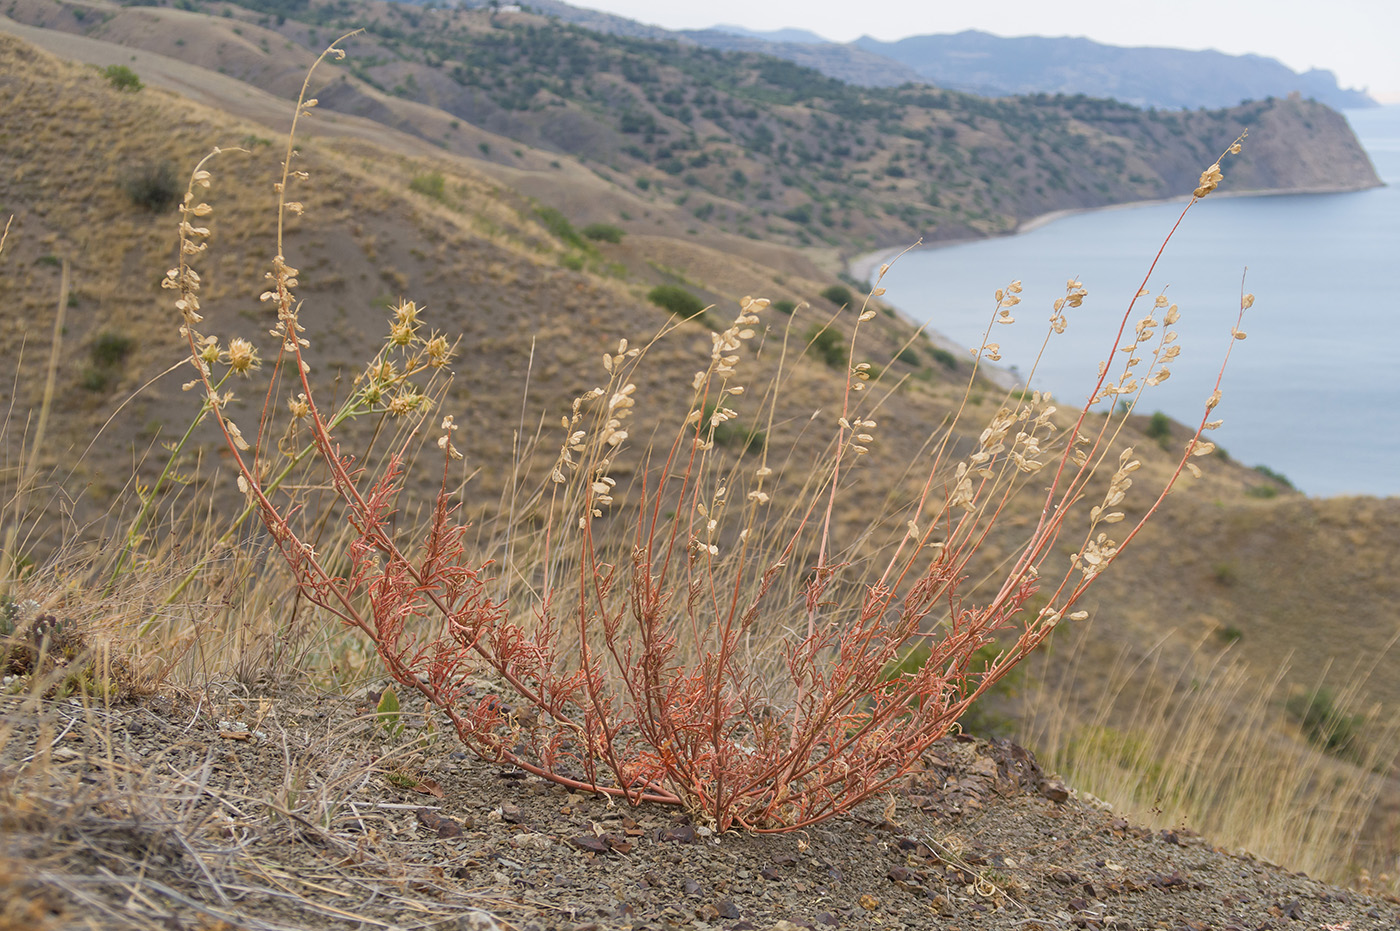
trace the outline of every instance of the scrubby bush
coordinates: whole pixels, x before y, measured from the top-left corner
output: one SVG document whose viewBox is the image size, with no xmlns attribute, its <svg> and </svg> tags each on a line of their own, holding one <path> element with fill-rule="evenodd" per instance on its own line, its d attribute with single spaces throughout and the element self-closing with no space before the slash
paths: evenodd
<svg viewBox="0 0 1400 931">
<path fill-rule="evenodd" d="M 830 367 L 838 369 L 845 367 L 847 362 L 846 348 L 840 334 L 836 330 L 815 325 L 808 330 L 806 337 L 809 353 Z"/>
<path fill-rule="evenodd" d="M 624 231 L 616 225 L 605 223 L 593 223 L 584 227 L 582 233 L 588 239 L 596 241 L 604 241 L 615 244 L 621 242 L 624 236 Z"/>
<path fill-rule="evenodd" d="M 1252 469 L 1262 476 L 1274 482 L 1288 490 L 1296 490 L 1295 487 L 1287 477 L 1265 465 L 1257 465 Z"/>
<path fill-rule="evenodd" d="M 111 367 L 121 364 L 135 347 L 134 340 L 127 336 L 112 332 L 104 332 L 96 338 L 90 350 L 90 356 L 94 364 L 103 367 Z"/>
<path fill-rule="evenodd" d="M 154 213 L 164 212 L 174 204 L 180 192 L 180 183 L 173 165 L 165 161 L 144 163 L 129 172 L 122 181 L 122 188 L 133 204 Z"/>
<path fill-rule="evenodd" d="M 679 316 L 692 317 L 704 310 L 705 304 L 695 295 L 681 286 L 668 284 L 655 286 L 646 296 L 650 302 Z"/>
<path fill-rule="evenodd" d="M 853 306 L 854 297 L 850 289 L 842 285 L 831 285 L 824 289 L 820 292 L 822 297 L 839 307 L 849 307 Z"/>
<path fill-rule="evenodd" d="M 595 248 L 576 230 L 566 216 L 556 208 L 550 207 L 541 207 L 536 210 L 536 215 L 553 236 L 583 252 L 594 252 Z"/>
<path fill-rule="evenodd" d="M 713 436 L 714 442 L 737 452 L 762 453 L 766 447 L 766 433 L 755 427 L 747 426 L 733 419 L 720 419 L 715 423 Z M 714 418 L 719 406 L 707 403 L 703 412 L 702 421 L 707 422 Z"/>
<path fill-rule="evenodd" d="M 958 361 L 956 356 L 951 352 L 945 349 L 936 347 L 931 350 L 931 355 L 934 360 L 944 367 L 950 370 L 956 370 L 958 366 Z"/>
<path fill-rule="evenodd" d="M 1169 417 L 1160 410 L 1152 414 L 1144 431 L 1147 436 L 1158 441 L 1159 445 L 1165 448 L 1169 445 L 1171 438 L 1171 422 Z"/>
<path fill-rule="evenodd" d="M 1301 727 L 1307 739 L 1320 748 L 1334 754 L 1345 754 L 1357 748 L 1365 718 L 1361 715 L 1350 714 L 1340 707 L 1334 692 L 1324 687 L 1319 687 L 1310 692 L 1289 697 L 1286 707 L 1288 711 Z"/>
<path fill-rule="evenodd" d="M 103 71 L 103 75 L 114 88 L 123 91 L 139 92 L 144 86 L 135 72 L 127 66 L 118 64 L 107 66 Z"/>
<path fill-rule="evenodd" d="M 439 201 L 446 200 L 446 180 L 443 174 L 437 170 L 428 173 L 416 175 L 409 181 L 409 188 L 415 192 Z"/>
</svg>

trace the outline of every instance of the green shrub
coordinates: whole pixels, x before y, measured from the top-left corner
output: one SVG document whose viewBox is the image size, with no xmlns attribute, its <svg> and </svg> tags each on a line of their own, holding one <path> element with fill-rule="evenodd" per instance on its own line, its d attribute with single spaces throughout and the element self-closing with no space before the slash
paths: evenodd
<svg viewBox="0 0 1400 931">
<path fill-rule="evenodd" d="M 766 447 L 766 434 L 761 430 L 749 427 L 735 420 L 728 420 L 715 426 L 713 436 L 714 441 L 719 445 L 741 452 L 762 452 Z M 708 429 L 708 423 L 716 408 L 713 402 L 705 405 L 703 413 L 702 430 Z"/>
<path fill-rule="evenodd" d="M 1147 436 L 1157 440 L 1164 447 L 1169 443 L 1171 436 L 1171 421 L 1165 413 L 1159 411 L 1153 413 L 1145 430 Z"/>
<path fill-rule="evenodd" d="M 941 365 L 950 370 L 956 370 L 958 366 L 958 361 L 956 356 L 951 352 L 945 349 L 935 347 L 931 351 L 932 358 Z"/>
<path fill-rule="evenodd" d="M 144 86 L 135 72 L 125 65 L 109 65 L 102 72 L 112 87 L 122 91 L 140 92 Z"/>
<path fill-rule="evenodd" d="M 773 301 L 771 305 L 774 310 L 787 315 L 791 315 L 796 309 L 796 302 L 784 299 L 782 300 Z"/>
<path fill-rule="evenodd" d="M 1287 710 L 1298 722 L 1309 741 L 1329 753 L 1344 754 L 1356 749 L 1364 719 L 1362 715 L 1350 715 L 1337 706 L 1336 698 L 1329 689 L 1320 687 L 1310 693 L 1292 696 L 1286 703 Z"/>
<path fill-rule="evenodd" d="M 579 234 L 565 215 L 557 209 L 552 207 L 541 207 L 536 210 L 536 215 L 552 235 L 566 243 L 575 247 L 586 253 L 596 253 L 596 248 Z"/>
<path fill-rule="evenodd" d="M 821 291 L 821 296 L 838 306 L 847 307 L 852 306 L 854 298 L 851 291 L 847 287 L 840 285 L 832 285 Z"/>
<path fill-rule="evenodd" d="M 1282 474 L 1275 471 L 1265 465 L 1258 465 L 1254 467 L 1254 471 L 1289 490 L 1296 490 L 1295 487 L 1289 479 Z"/>
<path fill-rule="evenodd" d="M 110 379 L 108 372 L 92 367 L 85 367 L 82 371 L 79 382 L 81 388 L 90 392 L 97 393 L 106 390 Z"/>
<path fill-rule="evenodd" d="M 112 368 L 122 363 L 134 348 L 135 344 L 131 338 L 117 333 L 108 332 L 99 335 L 94 342 L 90 350 L 90 356 L 94 365 L 104 368 Z"/>
<path fill-rule="evenodd" d="M 1024 678 L 1024 669 L 1017 668 L 998 682 L 965 712 L 959 721 L 964 731 L 983 737 L 1007 736 L 1015 730 L 1016 721 L 1012 717 L 989 710 L 987 699 L 995 697 L 1003 700 L 1015 695 Z M 892 661 L 883 668 L 880 677 L 883 682 L 893 682 L 900 678 L 916 674 L 929 659 L 931 652 L 927 645 L 917 644 L 906 648 L 897 659 Z M 995 643 L 990 643 L 973 652 L 969 666 L 972 670 L 980 670 L 997 658 L 999 648 Z M 911 701 L 911 710 L 920 703 Z"/>
<path fill-rule="evenodd" d="M 583 228 L 582 233 L 586 238 L 596 241 L 604 241 L 612 243 L 621 243 L 625 232 L 615 225 L 604 223 L 593 223 Z"/>
<path fill-rule="evenodd" d="M 446 185 L 445 178 L 441 172 L 434 171 L 429 173 L 415 176 L 410 180 L 409 185 L 410 190 L 439 201 L 444 201 L 446 196 Z"/>
<path fill-rule="evenodd" d="M 835 330 L 815 325 L 807 332 L 806 338 L 809 344 L 808 352 L 832 368 L 841 369 L 847 366 L 847 349 L 841 335 Z"/>
<path fill-rule="evenodd" d="M 699 298 L 683 287 L 668 284 L 656 286 L 646 295 L 650 302 L 679 316 L 690 317 L 700 313 L 706 305 Z"/>
<path fill-rule="evenodd" d="M 181 193 L 179 182 L 175 169 L 169 162 L 152 163 L 148 162 L 129 172 L 122 181 L 122 187 L 132 203 L 153 213 L 163 213 L 174 204 Z"/>
<path fill-rule="evenodd" d="M 920 366 L 922 361 L 916 350 L 911 346 L 905 346 L 894 356 L 894 361 L 904 363 L 916 367 Z"/>
<path fill-rule="evenodd" d="M 1245 492 L 1248 497 L 1264 499 L 1270 499 L 1278 496 L 1278 488 L 1273 485 L 1259 485 L 1248 487 Z"/>
</svg>

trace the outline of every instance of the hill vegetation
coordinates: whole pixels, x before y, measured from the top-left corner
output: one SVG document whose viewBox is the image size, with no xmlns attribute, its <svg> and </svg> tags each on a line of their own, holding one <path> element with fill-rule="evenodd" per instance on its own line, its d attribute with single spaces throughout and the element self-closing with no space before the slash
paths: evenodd
<svg viewBox="0 0 1400 931">
<path fill-rule="evenodd" d="M 1009 232 L 1026 219 L 1051 211 L 1173 196 L 1194 186 L 1196 174 L 1247 125 L 1257 146 L 1235 177 L 1236 190 L 1354 189 L 1379 183 L 1343 118 L 1317 102 L 1273 99 L 1227 109 L 1179 112 L 1147 110 L 1081 95 L 987 98 L 929 87 L 861 88 L 769 55 L 719 51 L 679 42 L 601 33 L 527 13 L 421 8 L 375 0 L 297 0 L 293 2 L 188 0 L 180 13 L 112 6 L 55 9 L 40 0 L 13 0 L 11 17 L 147 49 L 216 69 L 284 96 L 295 93 L 301 67 L 331 34 L 363 27 L 340 74 L 316 91 L 323 107 L 386 122 L 459 154 L 484 158 L 508 170 L 538 171 L 536 152 L 572 155 L 609 183 L 659 210 L 676 208 L 691 226 L 721 229 L 764 242 L 837 249 L 848 255 L 882 246 Z M 194 27 L 191 11 L 207 14 L 200 41 L 177 42 L 157 21 L 185 31 Z M 447 125 L 415 115 L 402 101 L 424 104 L 453 119 Z M 465 131 L 468 125 L 512 140 L 501 146 Z"/>
</svg>

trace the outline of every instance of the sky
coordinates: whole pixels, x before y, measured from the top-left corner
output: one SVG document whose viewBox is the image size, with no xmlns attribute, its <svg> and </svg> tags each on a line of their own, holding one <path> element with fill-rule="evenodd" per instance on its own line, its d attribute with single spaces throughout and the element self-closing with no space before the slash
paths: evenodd
<svg viewBox="0 0 1400 931">
<path fill-rule="evenodd" d="M 672 29 L 731 24 L 757 30 L 804 28 L 833 41 L 849 41 L 867 34 L 886 41 L 910 36 L 975 29 L 1003 36 L 1082 36 L 1110 45 L 1213 49 L 1232 54 L 1252 53 L 1275 58 L 1297 71 L 1319 68 L 1333 71 L 1343 87 L 1366 89 L 1381 102 L 1400 103 L 1400 2 L 1389 0 L 1150 0 L 1137 3 L 1114 0 L 979 0 L 970 4 L 933 0 L 699 0 L 570 0 L 574 5 L 609 12 Z"/>
</svg>

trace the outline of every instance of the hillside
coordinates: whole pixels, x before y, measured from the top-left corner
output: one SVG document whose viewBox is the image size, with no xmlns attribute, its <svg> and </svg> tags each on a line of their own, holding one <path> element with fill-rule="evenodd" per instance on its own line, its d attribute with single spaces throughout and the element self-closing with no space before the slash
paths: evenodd
<svg viewBox="0 0 1400 931">
<path fill-rule="evenodd" d="M 392 61 L 347 65 L 320 94 L 324 104 L 301 139 L 307 215 L 289 228 L 287 253 L 299 267 L 317 378 L 330 389 L 351 379 L 383 334 L 388 305 L 402 295 L 423 305 L 433 326 L 464 339 L 446 402 L 469 433 L 467 510 L 488 524 L 509 481 L 516 431 L 554 445 L 558 412 L 601 377 L 597 360 L 623 336 L 642 342 L 667 320 L 645 295 L 656 284 L 681 284 L 730 318 L 746 293 L 800 305 L 766 318 L 762 347 L 744 357 L 756 386 L 785 372 L 763 443 L 782 452 L 794 477 L 819 456 L 826 439 L 811 428 L 844 384 L 844 364 L 830 365 L 812 331 L 830 322 L 845 336 L 853 316 L 821 293 L 836 283 L 803 249 L 796 220 L 751 238 L 637 184 L 540 144 L 527 149 L 428 106 L 384 94 L 368 82 L 425 75 L 408 52 Z M 181 356 L 168 293 L 158 286 L 175 250 L 175 216 L 134 200 L 131 182 L 187 170 L 215 145 L 245 147 L 215 160 L 206 314 L 220 335 L 264 333 L 267 312 L 256 302 L 272 252 L 269 190 L 289 109 L 275 96 L 237 81 L 236 72 L 281 94 L 294 93 L 303 46 L 240 16 L 91 4 L 108 43 L 63 28 L 42 37 L 78 57 L 102 55 L 199 96 L 193 101 L 151 82 L 137 93 L 118 91 L 94 69 L 71 65 L 0 32 L 0 88 L 8 113 L 0 134 L 0 213 L 16 216 L 0 265 L 0 289 L 13 296 L 0 319 L 0 367 L 22 373 L 0 396 L 12 416 L 4 438 L 6 463 L 17 462 L 27 413 L 38 408 L 64 260 L 72 269 L 54 411 L 41 461 L 54 483 L 47 506 L 31 518 L 33 555 L 43 557 L 46 536 L 83 535 L 121 495 L 137 460 L 141 481 L 152 482 L 162 462 L 159 444 L 184 426 L 195 405 L 175 373 L 144 387 Z M 1153 532 L 1098 584 L 1096 663 L 1121 650 L 1138 658 L 1159 635 L 1184 648 L 1204 637 L 1222 650 L 1231 627 L 1240 630 L 1238 653 L 1267 678 L 1291 647 L 1306 660 L 1285 681 L 1311 688 L 1329 660 L 1346 675 L 1356 658 L 1383 652 L 1400 572 L 1393 503 L 1356 500 L 1309 502 L 1218 456 L 1203 479 L 1174 493 Z M 864 464 L 836 530 L 850 540 L 911 487 L 903 468 L 960 399 L 970 371 L 888 311 L 871 320 L 861 353 L 882 373 L 871 393 L 880 407 L 879 460 Z M 1277 101 L 1238 112 L 1257 118 L 1246 159 L 1229 165 L 1226 190 L 1272 182 L 1364 177 L 1341 136 L 1322 132 L 1330 111 L 1303 102 Z M 714 318 L 701 318 L 651 349 L 634 435 L 646 438 L 685 398 L 690 373 L 709 354 Z M 1091 101 L 1046 101 L 1051 122 L 1057 113 L 1111 150 L 1115 112 L 1145 133 L 1138 113 Z M 1135 416 L 1121 438 L 1141 450 L 1143 488 L 1161 480 L 1170 460 Z M 622 117 L 570 100 L 556 107 L 605 148 Z M 1217 154 L 1199 140 L 1168 146 L 1163 172 L 1190 180 Z M 528 60 L 535 21 L 466 24 Z M 994 566 L 1037 513 L 1031 500 L 1016 503 L 984 555 Z M 957 440 L 968 449 L 1002 395 L 980 381 L 973 388 L 973 417 Z M 1400 680 L 1384 665 L 1363 685 L 1362 700 L 1396 705 Z M 953 134 L 1009 132 L 1014 122 L 967 110 Z M 619 242 L 585 239 L 577 228 L 596 220 L 618 224 Z M 811 105 L 764 104 L 800 125 L 821 116 Z M 1270 136 L 1294 131 L 1337 145 L 1288 148 Z M 637 63 L 640 57 L 574 34 L 583 49 Z M 142 41 L 203 58 L 206 69 L 143 49 Z M 500 109 L 513 123 L 544 134 L 544 116 Z M 888 215 L 867 237 L 909 232 Z M 1230 114 L 1188 116 L 1224 132 Z M 1062 164 L 1096 175 L 1069 145 Z M 192 475 L 216 457 L 210 452 L 180 463 Z M 737 463 L 753 441 L 745 435 L 724 453 Z M 348 112 L 360 109 L 396 124 L 391 129 Z M 756 175 L 779 164 L 745 155 Z M 426 143 L 453 131 L 463 138 L 444 146 Z M 987 156 L 1015 166 L 1015 149 Z M 351 437 L 364 441 L 377 427 L 366 422 Z M 1124 510 L 1137 517 L 1147 502 L 1134 498 Z M 959 108 L 985 105 L 949 94 Z M 1279 739 L 1304 743 L 1296 728 Z"/>
<path fill-rule="evenodd" d="M 530 14 L 424 9 L 372 0 L 357 5 L 321 0 L 269 6 L 192 2 L 180 9 L 121 6 L 102 0 L 56 7 L 42 0 L 13 0 L 9 17 L 198 64 L 284 97 L 294 94 L 314 49 L 343 30 L 367 29 L 349 43 L 350 59 L 316 91 L 325 108 L 383 122 L 454 154 L 474 157 L 509 185 L 556 204 L 577 222 L 607 221 L 638 232 L 676 222 L 699 237 L 714 228 L 755 240 L 854 254 L 878 247 L 997 234 L 1045 212 L 1172 196 L 1193 188 L 1197 175 L 1247 125 L 1252 131 L 1251 153 L 1235 168 L 1234 190 L 1346 190 L 1377 185 L 1370 163 L 1341 117 L 1322 104 L 1281 98 L 1218 111 L 1154 112 L 1077 95 L 990 99 L 924 87 L 860 89 L 771 56 L 713 51 L 675 42 L 599 33 Z M 563 203 L 574 183 L 559 176 L 562 154 L 574 157 L 605 184 Z M 616 191 L 629 191 L 640 209 L 619 207 Z"/>
</svg>

